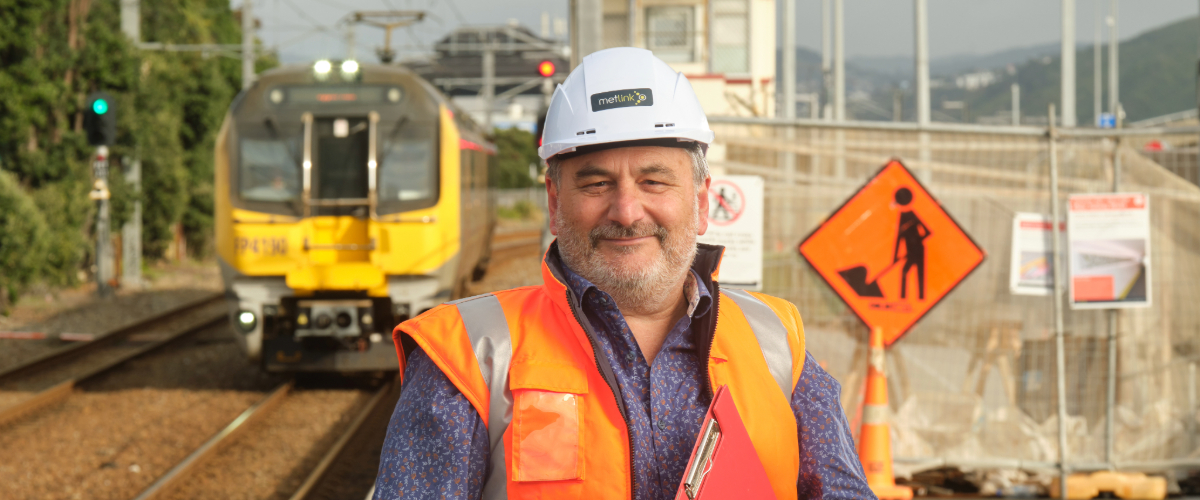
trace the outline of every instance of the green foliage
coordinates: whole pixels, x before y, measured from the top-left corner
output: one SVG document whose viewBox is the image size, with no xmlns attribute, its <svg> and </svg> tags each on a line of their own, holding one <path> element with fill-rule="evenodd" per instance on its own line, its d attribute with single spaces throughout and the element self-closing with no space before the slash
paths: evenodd
<svg viewBox="0 0 1200 500">
<path fill-rule="evenodd" d="M 0 313 L 15 299 L 21 289 L 39 276 L 42 269 L 46 267 L 47 261 L 45 252 L 48 233 L 47 224 L 33 200 L 18 185 L 14 176 L 6 172 L 0 172 L 0 268 L 6 271 L 0 273 Z"/>
<path fill-rule="evenodd" d="M 535 182 L 529 175 L 530 165 L 540 166 L 541 162 L 535 144 L 535 137 L 532 133 L 515 128 L 495 130 L 492 140 L 497 146 L 496 166 L 492 171 L 491 185 L 498 188 L 522 188 L 535 186 Z"/>
<path fill-rule="evenodd" d="M 519 200 L 511 207 L 497 207 L 497 216 L 501 218 L 513 220 L 526 220 L 533 219 L 539 211 L 538 207 L 528 200 Z"/>
<path fill-rule="evenodd" d="M 0 1 L 0 102 L 0 233 L 0 284 L 13 296 L 32 281 L 71 285 L 92 251 L 92 228 L 95 206 L 86 196 L 91 187 L 91 149 L 82 131 L 82 106 L 89 91 L 104 90 L 115 96 L 118 121 L 117 143 L 111 147 L 109 180 L 114 231 L 128 218 L 138 194 L 123 181 L 123 159 L 142 159 L 143 248 L 148 259 L 160 258 L 173 236 L 171 226 L 181 222 L 191 248 L 203 251 L 211 246 L 213 161 L 214 139 L 231 100 L 240 88 L 240 60 L 215 53 L 145 51 L 135 48 L 120 31 L 119 1 L 93 2 L 81 0 Z M 178 44 L 239 44 L 240 25 L 226 0 L 142 0 L 142 40 Z M 272 58 L 256 61 L 260 69 L 278 64 Z M 18 259 L 12 248 L 28 240 Z"/>
<path fill-rule="evenodd" d="M 1119 96 L 1128 121 L 1140 120 L 1196 107 L 1196 18 L 1192 17 L 1161 27 L 1122 42 L 1119 46 Z M 980 90 L 947 89 L 933 97 L 933 101 L 967 99 L 972 117 L 1008 112 L 1011 108 L 1011 83 L 1020 84 L 1022 116 L 1046 117 L 1049 103 L 1060 103 L 1060 57 L 1054 56 L 1030 61 L 1015 67 L 1015 75 L 1005 75 L 992 85 Z M 1093 108 L 1094 51 L 1091 46 L 1076 51 L 1076 103 L 1078 123 L 1084 127 L 1095 122 Z M 1101 48 L 1102 68 L 1102 86 L 1108 91 L 1108 47 Z M 1106 92 L 1102 97 L 1102 107 L 1107 111 L 1109 98 Z"/>
</svg>

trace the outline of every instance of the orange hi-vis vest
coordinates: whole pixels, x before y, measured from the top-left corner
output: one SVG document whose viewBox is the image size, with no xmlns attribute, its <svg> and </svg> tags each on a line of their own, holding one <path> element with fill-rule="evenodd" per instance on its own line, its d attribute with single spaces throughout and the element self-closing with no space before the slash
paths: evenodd
<svg viewBox="0 0 1200 500">
<path fill-rule="evenodd" d="M 475 408 L 489 431 L 492 470 L 484 485 L 484 500 L 550 498 L 627 499 L 632 497 L 632 456 L 625 404 L 606 356 L 597 349 L 595 334 L 572 291 L 564 284 L 556 244 L 547 252 L 542 264 L 543 284 L 477 296 L 443 304 L 398 326 L 393 333 L 399 350 L 405 341 L 415 341 Z M 792 303 L 757 293 L 719 287 L 716 281 L 723 247 L 700 244 L 694 268 L 715 300 L 709 312 L 694 325 L 699 359 L 707 359 L 704 389 L 711 400 L 714 389 L 727 384 L 778 499 L 796 499 L 800 456 L 797 424 L 790 405 L 792 391 L 800 377 L 805 349 L 801 318 Z"/>
</svg>

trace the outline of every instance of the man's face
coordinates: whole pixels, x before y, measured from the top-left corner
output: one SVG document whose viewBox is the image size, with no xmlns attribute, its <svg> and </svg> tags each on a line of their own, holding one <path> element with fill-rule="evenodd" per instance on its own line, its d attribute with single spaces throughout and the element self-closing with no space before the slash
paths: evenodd
<svg viewBox="0 0 1200 500">
<path fill-rule="evenodd" d="M 558 186 L 548 179 L 551 231 L 558 236 L 561 253 L 568 266 L 609 293 L 616 295 L 625 290 L 659 293 L 664 291 L 651 289 L 677 285 L 694 259 L 696 236 L 706 231 L 708 206 L 708 178 L 700 185 L 695 184 L 691 159 L 683 148 L 643 146 L 604 150 L 568 159 L 561 164 Z"/>
</svg>

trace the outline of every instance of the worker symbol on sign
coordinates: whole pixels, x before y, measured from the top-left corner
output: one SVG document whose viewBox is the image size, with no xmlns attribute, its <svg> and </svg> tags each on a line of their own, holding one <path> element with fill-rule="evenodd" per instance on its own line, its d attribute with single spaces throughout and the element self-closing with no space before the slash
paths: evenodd
<svg viewBox="0 0 1200 500">
<path fill-rule="evenodd" d="M 910 272 L 915 266 L 919 300 L 925 300 L 926 255 L 924 242 L 932 233 L 912 209 L 908 209 L 913 199 L 912 191 L 906 187 L 901 187 L 894 192 L 893 199 L 897 205 L 904 208 L 900 213 L 892 251 L 892 262 L 868 280 L 866 266 L 857 266 L 837 272 L 859 297 L 885 298 L 877 281 L 903 261 L 900 284 L 900 299 L 907 299 L 907 287 Z M 900 254 L 902 246 L 905 254 Z"/>
<path fill-rule="evenodd" d="M 906 210 L 901 212 L 898 225 L 898 229 L 893 252 L 893 265 L 899 262 L 899 253 L 902 242 L 905 248 L 905 263 L 901 272 L 901 298 L 906 298 L 907 292 L 908 275 L 911 268 L 916 266 L 919 296 L 920 301 L 925 299 L 925 247 L 924 240 L 930 236 L 931 232 L 928 228 L 912 210 Z M 907 188 L 899 188 L 893 197 L 898 205 L 908 207 L 912 200 L 912 192 Z"/>
<path fill-rule="evenodd" d="M 710 205 L 709 222 L 724 226 L 734 223 L 742 214 L 745 210 L 746 205 L 744 196 L 738 184 L 723 179 L 712 182 L 709 190 L 710 196 Z"/>
</svg>

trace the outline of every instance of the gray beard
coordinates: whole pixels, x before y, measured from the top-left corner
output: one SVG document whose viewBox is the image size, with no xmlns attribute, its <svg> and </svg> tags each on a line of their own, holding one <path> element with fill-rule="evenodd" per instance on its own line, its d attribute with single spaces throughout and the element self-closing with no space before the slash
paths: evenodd
<svg viewBox="0 0 1200 500">
<path fill-rule="evenodd" d="M 611 224 L 599 226 L 586 233 L 564 221 L 561 210 L 557 211 L 555 220 L 558 231 L 558 242 L 561 258 L 570 269 L 613 297 L 619 309 L 624 312 L 652 312 L 663 304 L 677 299 L 682 293 L 682 284 L 697 252 L 698 206 L 696 201 L 689 224 L 677 231 L 669 231 L 664 227 L 646 220 L 627 227 Z M 632 267 L 616 262 L 609 262 L 597 251 L 600 240 L 607 238 L 635 238 L 653 235 L 660 242 L 661 252 L 650 266 Z M 620 251 L 634 252 L 634 248 Z"/>
</svg>

